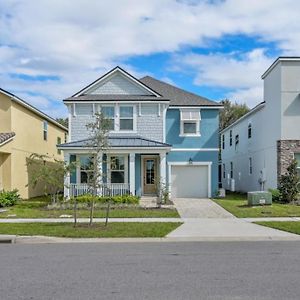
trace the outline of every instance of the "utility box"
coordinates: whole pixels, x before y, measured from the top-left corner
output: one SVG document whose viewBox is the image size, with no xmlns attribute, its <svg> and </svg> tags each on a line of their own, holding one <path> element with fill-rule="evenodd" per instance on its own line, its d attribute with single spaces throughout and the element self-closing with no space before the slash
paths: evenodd
<svg viewBox="0 0 300 300">
<path fill-rule="evenodd" d="M 267 205 L 271 205 L 272 203 L 272 195 L 270 192 L 262 191 L 256 191 L 252 192 L 248 192 L 248 205 L 251 206 Z"/>
</svg>

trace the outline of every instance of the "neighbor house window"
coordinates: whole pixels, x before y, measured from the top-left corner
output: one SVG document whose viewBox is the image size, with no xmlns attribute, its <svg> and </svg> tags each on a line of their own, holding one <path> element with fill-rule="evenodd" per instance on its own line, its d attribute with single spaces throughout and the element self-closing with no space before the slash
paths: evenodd
<svg viewBox="0 0 300 300">
<path fill-rule="evenodd" d="M 223 133 L 222 138 L 222 149 L 225 149 L 225 136 Z"/>
<path fill-rule="evenodd" d="M 233 162 L 230 162 L 230 177 L 232 180 L 233 176 Z"/>
<path fill-rule="evenodd" d="M 185 136 L 200 136 L 200 110 L 198 109 L 182 109 L 180 113 L 181 115 L 180 120 L 181 118 L 180 135 Z"/>
<path fill-rule="evenodd" d="M 248 138 L 249 140 L 252 136 L 252 125 L 250 122 L 248 125 Z"/>
<path fill-rule="evenodd" d="M 67 137 L 68 137 L 67 133 L 64 133 L 64 143 L 67 143 Z"/>
<path fill-rule="evenodd" d="M 297 170 L 299 177 L 300 175 L 300 153 L 294 153 L 294 158 L 296 159 L 297 163 Z"/>
<path fill-rule="evenodd" d="M 225 164 L 223 164 L 223 177 L 225 180 L 226 176 L 226 171 Z"/>
<path fill-rule="evenodd" d="M 126 164 L 125 160 L 125 156 L 111 156 L 110 159 L 110 182 L 113 183 L 125 183 L 125 168 Z"/>
<path fill-rule="evenodd" d="M 60 145 L 61 143 L 61 137 L 57 137 L 57 145 Z M 57 154 L 61 155 L 59 154 L 61 154 L 61 150 L 59 149 L 57 149 Z"/>
<path fill-rule="evenodd" d="M 113 131 L 114 129 L 115 131 L 115 107 L 113 106 L 102 106 L 101 111 L 104 117 L 109 120 L 109 127 L 108 129 Z"/>
<path fill-rule="evenodd" d="M 239 142 L 239 135 L 236 135 L 235 138 L 235 149 L 237 149 Z"/>
<path fill-rule="evenodd" d="M 89 156 L 80 156 L 80 183 L 90 183 L 93 177 L 93 157 Z"/>
<path fill-rule="evenodd" d="M 43 121 L 43 137 L 44 141 L 47 141 L 48 137 L 48 123 L 47 121 Z"/>
<path fill-rule="evenodd" d="M 133 127 L 134 119 L 133 106 L 120 106 L 120 130 L 127 130 L 132 131 L 134 126 Z"/>
<path fill-rule="evenodd" d="M 232 130 L 230 130 L 230 146 L 232 146 Z"/>
<path fill-rule="evenodd" d="M 252 159 L 250 156 L 249 161 L 249 174 L 251 175 L 253 171 L 252 163 Z"/>
</svg>

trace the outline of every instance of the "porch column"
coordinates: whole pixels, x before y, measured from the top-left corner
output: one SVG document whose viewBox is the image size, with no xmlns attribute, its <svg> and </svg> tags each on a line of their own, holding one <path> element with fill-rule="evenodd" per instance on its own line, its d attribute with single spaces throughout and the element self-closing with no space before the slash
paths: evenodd
<svg viewBox="0 0 300 300">
<path fill-rule="evenodd" d="M 129 177 L 130 193 L 133 195 L 135 195 L 135 153 L 130 153 L 129 156 L 129 169 L 130 177 Z"/>
<path fill-rule="evenodd" d="M 70 172 L 68 172 L 65 174 L 64 181 L 64 197 L 68 199 L 70 198 Z M 65 152 L 64 153 L 64 161 L 66 166 L 68 166 L 70 163 L 70 154 Z"/>
<path fill-rule="evenodd" d="M 160 153 L 160 183 L 161 187 L 166 187 L 166 153 Z"/>
</svg>

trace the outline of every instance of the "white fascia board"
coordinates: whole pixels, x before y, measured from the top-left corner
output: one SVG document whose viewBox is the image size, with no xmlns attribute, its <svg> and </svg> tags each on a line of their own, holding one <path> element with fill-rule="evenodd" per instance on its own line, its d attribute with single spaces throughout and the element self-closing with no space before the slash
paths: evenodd
<svg viewBox="0 0 300 300">
<path fill-rule="evenodd" d="M 92 84 L 88 86 L 74 95 L 72 96 L 75 97 L 76 97 L 84 93 L 88 90 L 92 88 L 96 85 L 103 81 L 105 81 L 108 77 L 113 75 L 114 73 L 119 72 L 124 76 L 128 78 L 132 81 L 137 85 L 145 89 L 152 94 L 153 94 L 158 97 L 162 97 L 159 94 L 145 85 L 143 84 L 133 76 L 118 67 L 115 68 L 97 80 Z"/>
<path fill-rule="evenodd" d="M 169 106 L 168 109 L 201 109 L 199 110 L 204 109 L 222 109 L 225 107 L 223 106 Z"/>
</svg>

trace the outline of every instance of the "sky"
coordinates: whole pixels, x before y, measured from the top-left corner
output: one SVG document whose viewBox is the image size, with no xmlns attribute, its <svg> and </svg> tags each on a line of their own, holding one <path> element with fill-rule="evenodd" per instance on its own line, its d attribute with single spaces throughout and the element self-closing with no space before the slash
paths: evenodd
<svg viewBox="0 0 300 300">
<path fill-rule="evenodd" d="M 0 0 L 0 87 L 15 94 L 53 117 L 66 117 L 67 112 L 62 100 L 73 94 L 117 65 L 122 67 L 138 78 L 149 75 L 218 102 L 226 98 L 252 107 L 263 100 L 263 82 L 260 77 L 278 56 L 300 56 L 300 1 L 294 0 L 168 0 Z"/>
</svg>

